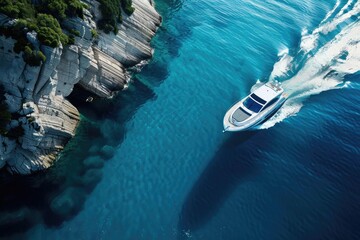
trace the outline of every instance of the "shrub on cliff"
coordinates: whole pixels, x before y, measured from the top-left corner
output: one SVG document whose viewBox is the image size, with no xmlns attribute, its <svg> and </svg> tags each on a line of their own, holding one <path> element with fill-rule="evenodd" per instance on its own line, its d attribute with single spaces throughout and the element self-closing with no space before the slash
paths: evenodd
<svg viewBox="0 0 360 240">
<path fill-rule="evenodd" d="M 18 41 L 17 45 L 16 45 L 14 49 L 18 54 L 19 50 L 24 50 L 25 46 L 30 44 L 25 36 L 28 31 L 33 31 L 37 32 L 37 37 L 40 43 L 52 47 L 58 47 L 61 43 L 64 45 L 68 44 L 69 39 L 67 35 L 63 33 L 62 29 L 58 21 L 52 16 L 48 14 L 38 14 L 35 19 L 18 19 L 16 23 L 12 26 L 6 27 L 1 26 L 0 30 L 0 34 L 4 34 L 6 37 L 10 36 Z"/>
<path fill-rule="evenodd" d="M 32 50 L 30 47 L 26 46 L 24 52 L 23 57 L 25 62 L 31 66 L 40 66 L 40 64 L 45 62 L 46 60 L 46 58 L 44 54 L 40 51 Z"/>
<path fill-rule="evenodd" d="M 68 44 L 71 45 L 75 44 L 75 36 L 74 35 L 70 35 L 68 38 Z"/>
<path fill-rule="evenodd" d="M 33 6 L 28 0 L 15 0 L 17 1 L 11 0 L 1 0 L 0 3 L 0 12 L 12 18 L 33 18 L 35 15 L 35 10 Z"/>
<path fill-rule="evenodd" d="M 91 32 L 92 38 L 96 38 L 95 39 L 99 37 L 98 32 L 97 33 L 96 29 L 91 29 Z"/>
<path fill-rule="evenodd" d="M 44 54 L 40 51 L 33 51 L 33 47 L 31 43 L 29 43 L 26 37 L 26 34 L 28 30 L 32 30 L 37 29 L 37 24 L 32 23 L 32 22 L 21 19 L 19 20 L 18 20 L 14 26 L 6 28 L 3 27 L 0 32 L 17 40 L 14 45 L 13 50 L 14 52 L 18 54 L 23 51 L 23 58 L 25 62 L 31 66 L 39 66 L 41 63 L 46 61 L 46 58 Z"/>
<path fill-rule="evenodd" d="M 56 17 L 57 18 L 62 19 L 66 18 L 66 16 L 65 12 L 67 8 L 67 6 L 63 1 L 53 0 L 43 0 L 40 8 L 42 11 L 42 12 L 50 14 Z"/>
<path fill-rule="evenodd" d="M 41 0 L 35 1 L 35 5 L 31 4 L 31 0 L 0 0 L 0 12 L 5 14 L 13 18 L 17 18 L 17 22 L 14 26 L 6 27 L 1 26 L 0 33 L 12 37 L 18 40 L 21 38 L 25 40 L 26 32 L 33 30 L 37 32 L 39 41 L 43 44 L 52 47 L 59 47 L 60 42 L 64 45 L 68 44 L 69 39 L 67 35 L 63 33 L 59 21 L 61 21 L 67 17 L 77 17 L 75 16 L 83 17 L 83 8 L 86 6 L 79 0 Z M 16 51 L 23 50 L 20 45 L 25 43 L 23 41 L 16 46 Z"/>
<path fill-rule="evenodd" d="M 67 16 L 72 17 L 79 16 L 77 17 L 83 18 L 83 12 L 84 4 L 82 3 L 78 0 L 66 0 L 67 6 L 66 12 Z"/>
<path fill-rule="evenodd" d="M 98 23 L 99 28 L 103 30 L 105 31 L 103 32 L 109 33 L 115 29 L 115 25 L 116 25 L 121 15 L 120 8 L 120 0 L 100 0 L 99 2 L 101 3 L 100 8 L 102 14 L 102 18 Z"/>
<path fill-rule="evenodd" d="M 80 37 L 80 32 L 79 31 L 74 29 L 70 29 L 69 32 L 73 35 L 79 37 Z"/>
<path fill-rule="evenodd" d="M 37 18 L 36 19 L 37 25 L 37 29 L 33 29 L 38 33 L 38 38 L 41 43 L 48 46 L 54 47 L 58 47 L 61 41 L 61 43 L 65 46 L 68 42 L 68 36 L 63 33 L 59 23 L 53 16 L 46 14 L 38 14 Z"/>
<path fill-rule="evenodd" d="M 109 33 L 112 31 L 116 34 L 118 30 L 117 25 L 117 23 L 121 23 L 122 21 L 121 8 L 123 9 L 126 14 L 131 15 L 134 11 L 135 9 L 131 6 L 132 4 L 132 0 L 99 0 L 100 4 L 100 9 L 102 14 L 102 18 L 99 22 L 99 28 L 103 30 L 105 31 L 103 32 Z"/>
<path fill-rule="evenodd" d="M 38 35 L 37 36 L 40 42 L 43 44 L 54 48 L 59 46 L 60 39 L 59 38 L 57 34 L 53 29 L 46 27 L 40 27 L 37 32 Z"/>
<path fill-rule="evenodd" d="M 41 4 L 36 5 L 37 11 L 44 13 L 50 14 L 56 18 L 60 20 L 64 19 L 67 17 L 77 17 L 83 18 L 83 9 L 85 6 L 81 1 L 77 0 L 41 0 Z"/>
<path fill-rule="evenodd" d="M 123 9 L 126 14 L 130 15 L 134 12 L 135 8 L 133 7 L 132 6 L 132 0 L 122 0 L 121 3 L 121 5 Z"/>
</svg>

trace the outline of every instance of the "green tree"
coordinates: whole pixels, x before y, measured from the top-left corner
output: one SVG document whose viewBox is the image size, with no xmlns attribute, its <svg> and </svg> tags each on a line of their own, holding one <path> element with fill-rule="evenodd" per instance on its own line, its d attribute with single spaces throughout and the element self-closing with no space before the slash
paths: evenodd
<svg viewBox="0 0 360 240">
<path fill-rule="evenodd" d="M 32 4 L 27 0 L 1 0 L 0 3 L 0 12 L 3 13 L 12 18 L 33 18 L 35 15 L 35 10 Z"/>
<path fill-rule="evenodd" d="M 40 51 L 32 50 L 29 46 L 25 46 L 24 51 L 23 57 L 25 62 L 31 66 L 39 66 L 46 61 L 46 56 Z"/>
<path fill-rule="evenodd" d="M 37 28 L 38 37 L 39 41 L 43 44 L 52 47 L 58 47 L 60 42 L 65 46 L 68 42 L 68 37 L 63 33 L 59 23 L 53 16 L 46 14 L 38 14 L 37 18 L 37 22 L 38 30 Z"/>
<path fill-rule="evenodd" d="M 134 11 L 135 10 L 132 6 L 132 0 L 99 0 L 100 4 L 100 8 L 102 15 L 102 19 L 98 22 L 100 29 L 104 30 L 104 32 L 108 33 L 112 31 L 116 34 L 118 30 L 117 29 L 117 23 L 121 23 L 122 21 L 121 8 L 123 9 L 126 14 L 131 15 Z"/>
<path fill-rule="evenodd" d="M 48 0 L 47 7 L 47 9 L 48 13 L 52 15 L 57 18 L 61 19 L 65 19 L 66 17 L 66 16 L 65 12 L 67 8 L 67 5 L 62 1 L 52 0 Z"/>
</svg>

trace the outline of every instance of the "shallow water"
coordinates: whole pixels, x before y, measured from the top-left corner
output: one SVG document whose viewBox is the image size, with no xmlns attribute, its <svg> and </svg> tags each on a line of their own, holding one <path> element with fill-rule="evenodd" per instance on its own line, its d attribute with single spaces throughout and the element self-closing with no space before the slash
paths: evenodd
<svg viewBox="0 0 360 240">
<path fill-rule="evenodd" d="M 262 1 L 196 0 L 174 1 L 157 0 L 157 8 L 164 17 L 164 22 L 153 42 L 156 52 L 149 64 L 136 74 L 130 88 L 115 99 L 100 101 L 91 106 L 78 104 L 83 120 L 77 136 L 70 144 L 58 163 L 47 173 L 14 180 L 5 176 L 1 186 L 1 211 L 8 221 L 0 218 L 1 237 L 37 239 L 278 239 L 359 239 L 360 196 L 359 111 L 358 98 L 360 86 L 355 62 L 345 61 L 344 52 L 351 55 L 354 50 L 359 11 L 357 1 Z M 255 84 L 271 79 L 280 80 L 291 97 L 278 114 L 258 131 L 237 133 L 222 133 L 222 118 L 227 109 L 236 101 L 246 96 Z"/>
</svg>

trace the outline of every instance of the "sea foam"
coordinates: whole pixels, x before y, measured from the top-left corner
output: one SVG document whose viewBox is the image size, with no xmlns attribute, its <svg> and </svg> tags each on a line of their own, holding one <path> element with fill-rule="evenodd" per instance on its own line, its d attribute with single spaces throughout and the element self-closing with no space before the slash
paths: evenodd
<svg viewBox="0 0 360 240">
<path fill-rule="evenodd" d="M 303 106 L 305 100 L 311 96 L 332 89 L 348 87 L 351 83 L 344 84 L 344 77 L 349 74 L 353 74 L 360 71 L 360 34 L 360 22 L 354 20 L 354 16 L 360 13 L 360 2 L 354 4 L 352 9 L 347 9 L 352 5 L 352 1 L 350 0 L 340 10 L 337 2 L 335 6 L 316 29 L 310 34 L 304 33 L 300 45 L 298 53 L 307 57 L 304 63 L 297 73 L 289 79 L 282 82 L 285 92 L 290 96 L 278 113 L 260 127 L 262 129 L 269 128 L 289 117 L 297 114 Z M 282 76 L 286 75 L 286 71 L 290 69 L 293 61 L 298 56 L 293 57 L 283 53 L 275 64 L 269 80 L 278 79 Z M 319 33 L 326 34 L 336 28 L 343 27 L 338 34 L 331 40 L 327 42 L 322 46 L 318 47 L 319 43 Z M 338 12 L 332 20 L 328 19 L 330 16 L 334 15 L 337 10 Z M 307 55 L 311 50 L 312 54 Z"/>
</svg>

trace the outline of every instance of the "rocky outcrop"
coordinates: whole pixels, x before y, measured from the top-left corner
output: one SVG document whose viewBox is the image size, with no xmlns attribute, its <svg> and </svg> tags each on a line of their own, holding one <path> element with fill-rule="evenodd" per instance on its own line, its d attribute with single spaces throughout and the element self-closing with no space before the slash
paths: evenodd
<svg viewBox="0 0 360 240">
<path fill-rule="evenodd" d="M 136 9 L 132 15 L 127 17 L 124 12 L 123 22 L 119 27 L 119 31 L 116 35 L 112 34 L 104 35 L 104 34 L 100 36 L 98 45 L 101 50 L 114 58 L 126 66 L 131 66 L 136 64 L 143 60 L 152 56 L 152 50 L 149 44 L 149 42 L 154 35 L 156 30 L 160 23 L 160 17 L 152 7 L 148 0 L 133 0 L 133 5 Z"/>
<path fill-rule="evenodd" d="M 123 13 L 123 23 L 119 25 L 119 30 L 117 34 L 105 34 L 98 30 L 99 36 L 94 39 L 93 32 L 96 27 L 96 22 L 101 16 L 98 7 L 99 3 L 94 0 L 83 1 L 90 6 L 89 10 L 85 10 L 84 19 L 77 18 L 67 19 L 63 24 L 68 29 L 75 29 L 81 34 L 75 38 L 75 44 L 70 46 L 54 48 L 43 46 L 37 41 L 35 32 L 28 33 L 27 38 L 45 54 L 47 60 L 41 65 L 36 67 L 30 66 L 23 61 L 22 53 L 17 54 L 13 51 L 15 40 L 4 36 L 0 36 L 0 84 L 4 86 L 6 102 L 12 115 L 12 121 L 5 127 L 9 130 L 21 127 L 23 131 L 23 135 L 16 137 L 0 136 L 0 168 L 5 167 L 13 173 L 26 174 L 49 167 L 56 160 L 59 153 L 74 134 L 80 118 L 79 112 L 66 98 L 77 84 L 92 94 L 102 97 L 111 97 L 117 92 L 125 88 L 129 80 L 129 76 L 125 68 L 137 64 L 141 61 L 152 56 L 152 50 L 149 43 L 162 19 L 148 0 L 133 0 L 134 12 L 130 17 Z M 0 14 L 0 25 L 11 24 L 12 20 Z"/>
<path fill-rule="evenodd" d="M 92 58 L 90 62 L 90 65 L 87 70 L 84 78 L 81 79 L 80 84 L 83 88 L 96 95 L 100 97 L 111 97 L 115 92 L 122 90 L 126 86 L 128 79 L 127 74 L 122 64 L 113 59 L 112 57 L 104 53 L 98 49 L 94 47 L 92 50 Z"/>
<path fill-rule="evenodd" d="M 62 82 L 57 80 L 57 68 L 60 64 L 62 56 L 62 48 L 53 49 L 45 46 L 43 50 L 47 57 L 46 63 L 38 67 L 31 67 L 24 62 L 21 54 L 17 54 L 12 51 L 14 42 L 11 38 L 6 38 L 2 36 L 0 39 L 0 55 L 2 59 L 0 66 L 0 82 L 5 88 L 6 92 L 5 96 L 9 111 L 13 114 L 12 119 L 8 127 L 9 130 L 20 126 L 24 130 L 22 136 L 14 137 L 8 137 L 0 136 L 0 167 L 6 166 L 10 171 L 23 174 L 27 174 L 50 166 L 69 139 L 74 135 L 77 124 L 79 120 L 79 113 L 76 108 L 69 103 L 64 97 L 63 92 L 68 94 L 72 92 L 65 88 L 60 92 L 56 89 L 60 89 Z"/>
</svg>

